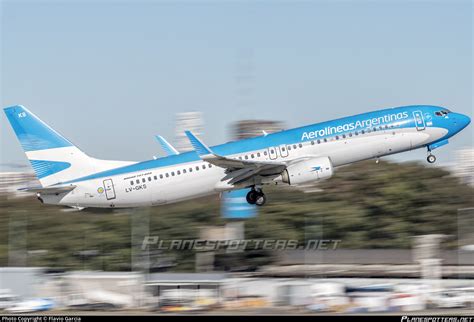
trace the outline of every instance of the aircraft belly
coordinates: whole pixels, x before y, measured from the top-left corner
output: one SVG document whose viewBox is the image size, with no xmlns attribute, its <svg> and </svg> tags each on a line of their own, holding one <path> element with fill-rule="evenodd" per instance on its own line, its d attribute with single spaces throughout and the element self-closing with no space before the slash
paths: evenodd
<svg viewBox="0 0 474 322">
<path fill-rule="evenodd" d="M 411 148 L 413 149 L 421 147 L 432 142 L 441 138 L 447 134 L 448 132 L 446 129 L 440 128 L 429 127 L 424 130 L 420 131 L 418 131 L 414 130 L 413 132 L 409 133 L 411 142 Z"/>
</svg>

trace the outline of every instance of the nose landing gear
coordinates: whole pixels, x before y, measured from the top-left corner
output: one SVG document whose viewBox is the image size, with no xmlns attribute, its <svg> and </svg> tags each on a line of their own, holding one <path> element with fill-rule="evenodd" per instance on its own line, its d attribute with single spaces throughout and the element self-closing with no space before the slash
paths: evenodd
<svg viewBox="0 0 474 322">
<path fill-rule="evenodd" d="M 266 197 L 264 193 L 263 193 L 261 189 L 256 189 L 252 188 L 247 194 L 246 199 L 249 204 L 254 204 L 258 206 L 262 206 L 264 205 L 266 201 Z"/>
<path fill-rule="evenodd" d="M 427 162 L 432 164 L 436 162 L 436 157 L 432 154 L 431 153 L 433 149 L 431 146 L 427 146 L 427 154 L 428 152 L 427 158 Z"/>
<path fill-rule="evenodd" d="M 435 163 L 436 161 L 436 157 L 434 155 L 430 154 L 427 156 L 427 162 L 430 163 Z"/>
</svg>

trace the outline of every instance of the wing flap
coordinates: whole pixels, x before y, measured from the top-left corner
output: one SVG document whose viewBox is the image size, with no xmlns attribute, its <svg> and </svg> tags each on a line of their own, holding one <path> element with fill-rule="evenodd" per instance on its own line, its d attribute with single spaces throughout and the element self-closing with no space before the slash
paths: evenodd
<svg viewBox="0 0 474 322">
<path fill-rule="evenodd" d="M 245 160 L 228 158 L 214 153 L 209 147 L 202 142 L 189 131 L 184 131 L 196 152 L 202 160 L 227 170 L 227 174 L 220 181 L 228 181 L 229 184 L 234 185 L 238 184 L 259 176 L 273 176 L 278 175 L 287 167 L 286 163 L 275 161 L 263 161 Z"/>
<path fill-rule="evenodd" d="M 239 169 L 251 168 L 252 169 L 270 168 L 275 167 L 277 168 L 286 167 L 286 164 L 282 162 L 272 161 L 255 161 L 235 159 L 229 158 L 215 154 L 211 149 L 189 131 L 184 131 L 196 152 L 200 157 L 203 160 L 217 166 L 228 169 L 232 171 Z"/>
</svg>

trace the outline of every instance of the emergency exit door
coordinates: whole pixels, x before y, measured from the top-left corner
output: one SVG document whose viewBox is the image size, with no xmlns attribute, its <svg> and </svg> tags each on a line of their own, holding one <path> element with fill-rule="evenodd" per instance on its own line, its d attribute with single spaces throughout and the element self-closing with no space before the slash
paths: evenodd
<svg viewBox="0 0 474 322">
<path fill-rule="evenodd" d="M 425 123 L 422 112 L 420 111 L 414 111 L 413 113 L 415 121 L 415 124 L 418 131 L 424 130 L 425 128 Z"/>
<path fill-rule="evenodd" d="M 103 181 L 106 198 L 108 200 L 115 199 L 116 197 L 116 196 L 112 179 L 107 179 Z"/>
</svg>

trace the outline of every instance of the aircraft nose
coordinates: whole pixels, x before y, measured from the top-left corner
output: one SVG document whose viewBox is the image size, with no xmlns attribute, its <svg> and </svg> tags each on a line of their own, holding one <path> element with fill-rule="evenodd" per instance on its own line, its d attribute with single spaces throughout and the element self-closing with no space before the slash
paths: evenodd
<svg viewBox="0 0 474 322">
<path fill-rule="evenodd" d="M 462 114 L 457 114 L 455 120 L 455 121 L 460 129 L 461 130 L 468 126 L 470 124 L 471 120 L 469 116 Z"/>
</svg>

